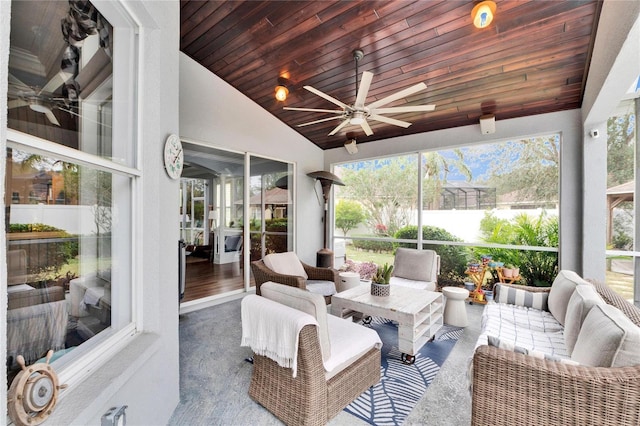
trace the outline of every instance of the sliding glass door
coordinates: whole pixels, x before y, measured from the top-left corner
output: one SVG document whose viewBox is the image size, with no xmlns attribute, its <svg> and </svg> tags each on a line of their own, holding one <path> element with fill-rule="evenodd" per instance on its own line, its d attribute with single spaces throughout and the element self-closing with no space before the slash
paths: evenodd
<svg viewBox="0 0 640 426">
<path fill-rule="evenodd" d="M 293 251 L 293 228 L 294 220 L 293 197 L 293 182 L 294 168 L 293 164 L 259 157 L 251 156 L 250 161 L 249 209 L 250 257 L 251 261 L 258 260 L 270 253 Z"/>
</svg>

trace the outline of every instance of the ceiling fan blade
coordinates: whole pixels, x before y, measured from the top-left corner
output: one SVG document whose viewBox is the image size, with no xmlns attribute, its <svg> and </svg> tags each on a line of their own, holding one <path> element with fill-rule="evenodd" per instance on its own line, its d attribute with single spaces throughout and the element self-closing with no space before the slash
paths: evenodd
<svg viewBox="0 0 640 426">
<path fill-rule="evenodd" d="M 335 104 L 345 109 L 345 110 L 349 108 L 346 104 L 322 92 L 317 89 L 316 89 L 311 86 L 304 86 L 305 89 L 329 101 L 330 102 Z"/>
<path fill-rule="evenodd" d="M 367 106 L 371 109 L 376 109 L 377 107 L 385 105 L 394 101 L 411 95 L 427 88 L 425 83 L 422 82 L 415 85 L 388 96 L 382 99 L 376 101 Z"/>
<path fill-rule="evenodd" d="M 334 116 L 336 117 L 331 117 L 317 120 L 305 123 L 299 124 L 298 123 L 297 127 L 301 127 L 314 124 L 328 121 L 338 119 L 343 117 L 339 116 Z"/>
<path fill-rule="evenodd" d="M 20 99 L 16 99 L 8 102 L 8 109 L 16 108 L 29 105 L 28 104 L 28 103 Z"/>
<path fill-rule="evenodd" d="M 359 86 L 357 96 L 355 102 L 354 107 L 359 108 L 363 108 L 370 86 L 373 77 L 373 73 L 366 71 L 364 71 L 362 75 L 362 79 Z"/>
<path fill-rule="evenodd" d="M 343 114 L 345 110 L 333 110 L 323 109 L 305 108 L 287 107 L 283 107 L 284 110 L 300 111 L 313 112 L 332 113 Z"/>
<path fill-rule="evenodd" d="M 434 111 L 436 106 L 434 105 L 418 105 L 416 106 L 404 106 L 384 108 L 377 108 L 371 111 L 372 113 L 377 114 L 404 113 L 411 112 Z"/>
<path fill-rule="evenodd" d="M 334 135 L 349 123 L 349 118 L 347 118 L 340 124 L 335 128 L 327 135 L 331 136 Z"/>
<path fill-rule="evenodd" d="M 93 119 L 85 117 L 83 117 L 79 114 L 69 109 L 59 106 L 58 109 L 65 112 L 83 119 L 97 124 L 104 127 L 110 128 L 112 127 L 104 123 L 99 122 Z"/>
<path fill-rule="evenodd" d="M 45 112 L 45 115 L 51 123 L 57 126 L 60 126 L 60 124 L 55 116 L 51 110 L 47 110 L 49 111 Z"/>
<path fill-rule="evenodd" d="M 368 123 L 365 119 L 360 125 L 367 136 L 371 136 L 373 133 L 373 132 Z"/>
<path fill-rule="evenodd" d="M 64 83 L 65 79 L 64 75 L 62 71 L 60 71 L 41 89 L 41 93 L 43 92 L 52 93 L 59 87 Z"/>
<path fill-rule="evenodd" d="M 15 86 L 19 86 L 26 89 L 32 91 L 31 87 L 27 85 L 10 73 L 8 75 L 8 80 L 9 84 L 11 84 Z"/>
<path fill-rule="evenodd" d="M 402 127 L 406 128 L 410 126 L 412 123 L 407 122 L 375 114 L 372 114 L 367 118 L 382 122 Z"/>
</svg>

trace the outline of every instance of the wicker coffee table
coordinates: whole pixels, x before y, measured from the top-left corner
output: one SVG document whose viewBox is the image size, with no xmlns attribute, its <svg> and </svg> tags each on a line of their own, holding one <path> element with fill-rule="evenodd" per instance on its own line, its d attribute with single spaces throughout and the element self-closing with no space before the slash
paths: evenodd
<svg viewBox="0 0 640 426">
<path fill-rule="evenodd" d="M 402 354 L 402 360 L 406 363 L 410 364 L 414 362 L 417 351 L 434 336 L 443 323 L 443 297 L 441 293 L 392 285 L 390 295 L 386 297 L 372 296 L 369 285 L 363 284 L 332 296 L 331 310 L 332 314 L 343 318 L 359 313 L 366 315 L 381 317 L 398 322 L 398 347 Z"/>
</svg>

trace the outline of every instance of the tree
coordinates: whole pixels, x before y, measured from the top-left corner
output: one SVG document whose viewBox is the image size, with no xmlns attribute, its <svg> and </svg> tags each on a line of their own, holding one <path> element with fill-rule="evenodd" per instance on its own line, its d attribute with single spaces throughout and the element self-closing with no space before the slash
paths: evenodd
<svg viewBox="0 0 640 426">
<path fill-rule="evenodd" d="M 399 228 L 408 224 L 416 208 L 417 198 L 417 175 L 418 171 L 416 155 L 407 155 L 348 164 L 342 167 L 339 172 L 344 183 L 345 187 L 339 187 L 339 193 L 341 197 L 359 201 L 364 209 L 369 227 L 374 230 L 377 225 L 385 225 L 389 235 L 393 235 Z"/>
<path fill-rule="evenodd" d="M 507 142 L 498 146 L 491 144 L 491 151 L 479 153 L 479 157 L 492 157 L 487 172 L 489 176 L 487 184 L 496 188 L 498 195 L 516 192 L 518 200 L 524 200 L 554 203 L 558 201 L 559 169 L 559 135 L 548 136 Z"/>
<path fill-rule="evenodd" d="M 348 231 L 354 228 L 366 218 L 360 203 L 350 200 L 339 200 L 336 205 L 335 212 L 335 226 L 342 231 L 345 236 L 347 235 Z"/>
<path fill-rule="evenodd" d="M 414 154 L 353 163 L 343 166 L 339 172 L 345 185 L 339 189 L 341 197 L 359 201 L 363 207 L 369 227 L 373 230 L 384 227 L 386 235 L 394 235 L 397 230 L 411 223 L 418 209 L 418 170 L 423 175 L 423 193 L 426 198 L 439 200 L 440 192 L 451 170 L 454 166 L 470 180 L 471 172 L 464 162 L 462 151 L 454 149 L 455 159 L 446 158 L 438 152 L 423 153 L 420 159 L 422 166 L 418 167 L 418 156 Z"/>
<path fill-rule="evenodd" d="M 443 186 L 447 181 L 448 175 L 454 167 L 470 182 L 472 176 L 471 171 L 464 161 L 464 155 L 462 150 L 458 149 L 451 150 L 455 157 L 452 159 L 446 157 L 440 153 L 435 151 L 423 153 L 422 157 L 423 181 L 423 202 L 425 207 L 431 205 L 432 209 L 436 210 L 440 208 L 441 195 Z"/>
<path fill-rule="evenodd" d="M 631 113 L 629 114 L 609 118 L 607 125 L 607 186 L 611 187 L 634 180 L 634 152 L 635 148 L 634 143 L 635 139 L 634 137 L 635 115 Z"/>
</svg>

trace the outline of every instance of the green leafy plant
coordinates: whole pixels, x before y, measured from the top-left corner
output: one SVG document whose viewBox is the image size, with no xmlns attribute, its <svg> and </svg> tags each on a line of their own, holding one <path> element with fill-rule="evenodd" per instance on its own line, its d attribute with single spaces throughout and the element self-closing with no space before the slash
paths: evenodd
<svg viewBox="0 0 640 426">
<path fill-rule="evenodd" d="M 547 247 L 558 247 L 558 216 L 549 216 L 544 212 L 536 217 L 525 214 L 518 215 L 510 221 L 505 219 L 498 219 L 488 212 L 481 223 L 481 229 L 484 241 L 491 243 Z M 530 250 L 502 249 L 490 248 L 492 249 L 483 249 L 492 255 L 494 259 L 501 259 L 507 265 L 517 265 L 520 270 L 520 275 L 528 285 L 537 286 L 550 286 L 558 272 L 558 257 L 556 252 Z"/>
<path fill-rule="evenodd" d="M 390 282 L 391 274 L 393 270 L 393 265 L 388 265 L 390 264 L 386 263 L 382 266 L 378 266 L 376 273 L 372 279 L 373 282 L 380 284 L 389 284 Z"/>
</svg>

